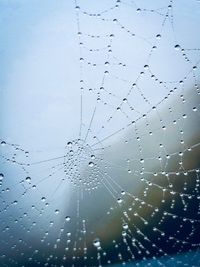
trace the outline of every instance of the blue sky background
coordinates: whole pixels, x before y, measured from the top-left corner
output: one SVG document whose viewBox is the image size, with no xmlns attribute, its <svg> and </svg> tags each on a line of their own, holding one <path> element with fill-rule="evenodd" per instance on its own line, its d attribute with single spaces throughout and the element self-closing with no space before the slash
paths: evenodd
<svg viewBox="0 0 200 267">
<path fill-rule="evenodd" d="M 79 54 L 76 19 L 73 1 L 5 1 L 1 0 L 0 5 L 0 21 L 3 26 L 0 32 L 0 53 L 1 71 L 0 76 L 2 137 L 13 142 L 22 143 L 30 149 L 36 146 L 46 148 L 50 146 L 54 149 L 58 147 L 62 147 L 65 140 L 77 138 L 80 121 Z M 162 50 L 157 51 L 151 65 L 163 79 L 179 79 L 189 69 L 181 57 L 172 50 L 176 42 L 186 48 L 196 48 L 200 40 L 199 34 L 196 34 L 196 28 L 199 23 L 199 1 L 174 2 L 174 33 L 167 23 L 165 27 L 161 45 Z M 102 27 L 102 22 L 94 24 L 92 18 L 88 20 L 83 17 L 81 23 L 82 31 L 91 33 L 100 32 L 116 32 L 116 37 L 114 45 L 115 54 L 124 59 L 129 63 L 134 64 L 131 71 L 126 69 L 126 77 L 133 75 L 132 81 L 136 78 L 139 68 L 145 64 L 146 57 L 150 47 L 145 42 L 137 38 L 133 43 L 114 26 L 110 22 L 106 27 Z M 161 17 L 145 14 L 141 18 L 136 15 L 132 16 L 134 9 L 123 4 L 120 12 L 111 13 L 111 18 L 118 17 L 128 28 L 133 29 L 142 36 L 154 36 L 160 29 Z M 86 92 L 84 100 L 84 122 L 87 129 L 96 100 Z M 102 10 L 114 2 L 105 0 L 100 3 L 84 3 L 83 9 L 94 11 Z M 93 132 L 98 131 L 99 121 L 103 120 L 109 111 L 100 106 L 93 123 Z M 156 1 L 150 5 L 148 1 L 144 1 L 141 6 L 152 8 L 166 6 L 166 1 Z M 108 86 L 112 83 L 113 88 L 118 86 L 117 92 L 120 96 L 126 89 L 123 85 L 119 85 L 112 79 Z M 155 94 L 149 95 L 156 103 L 162 96 L 162 90 L 157 90 Z M 96 75 L 93 79 L 89 69 L 86 69 L 86 75 L 90 78 L 91 85 L 98 86 L 95 82 Z M 118 128 L 119 119 L 110 126 L 112 132 Z M 198 51 L 189 54 L 194 62 L 198 56 Z M 97 55 L 95 59 L 98 63 L 101 59 L 101 55 Z M 146 89 L 144 80 L 144 91 L 148 95 L 148 89 Z M 103 45 L 103 41 L 99 41 L 96 45 Z M 142 106 L 138 100 L 138 105 L 142 111 Z M 105 130 L 105 136 L 110 133 Z M 117 69 L 115 74 L 120 74 Z M 126 43 L 126 49 L 122 48 Z M 132 52 L 132 58 L 128 56 Z M 58 143 L 54 146 L 56 139 Z M 176 71 L 171 67 L 175 66 Z M 117 108 L 117 103 L 113 103 Z"/>
</svg>

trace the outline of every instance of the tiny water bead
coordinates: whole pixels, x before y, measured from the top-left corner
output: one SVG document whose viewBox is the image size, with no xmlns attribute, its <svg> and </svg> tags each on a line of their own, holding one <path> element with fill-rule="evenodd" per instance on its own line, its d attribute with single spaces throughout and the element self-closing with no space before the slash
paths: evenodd
<svg viewBox="0 0 200 267">
<path fill-rule="evenodd" d="M 180 45 L 176 44 L 174 47 L 176 51 L 177 49 L 177 51 L 181 49 Z"/>
<path fill-rule="evenodd" d="M 89 162 L 88 166 L 89 164 L 89 167 L 93 167 L 94 165 L 94 163 L 93 162 Z"/>
<path fill-rule="evenodd" d="M 122 204 L 123 200 L 120 198 L 118 198 L 117 201 L 118 204 Z"/>
<path fill-rule="evenodd" d="M 56 209 L 55 212 L 55 214 L 59 214 L 60 210 L 58 209 Z"/>
<path fill-rule="evenodd" d="M 31 182 L 31 177 L 27 176 L 26 179 L 27 182 Z"/>
<path fill-rule="evenodd" d="M 4 174 L 2 173 L 0 173 L 0 181 L 2 181 L 4 177 Z"/>
<path fill-rule="evenodd" d="M 16 201 L 15 199 L 13 202 L 14 205 L 17 205 L 18 203 L 17 199 Z"/>
<path fill-rule="evenodd" d="M 158 40 L 161 39 L 161 34 L 157 34 L 156 37 Z"/>
<path fill-rule="evenodd" d="M 101 247 L 101 243 L 99 238 L 95 238 L 97 239 L 94 239 L 93 243 L 94 247 L 99 248 Z"/>
<path fill-rule="evenodd" d="M 1 146 L 5 146 L 6 144 L 6 142 L 5 141 L 1 141 Z"/>
<path fill-rule="evenodd" d="M 67 144 L 68 147 L 71 147 L 72 146 L 72 142 L 69 141 Z"/>
<path fill-rule="evenodd" d="M 95 160 L 93 159 L 95 159 L 95 155 L 91 155 L 91 159 Z"/>
<path fill-rule="evenodd" d="M 66 222 L 70 222 L 71 220 L 70 216 L 66 216 L 65 219 Z"/>
<path fill-rule="evenodd" d="M 123 229 L 127 230 L 129 228 L 127 223 L 124 223 L 123 225 Z"/>
</svg>

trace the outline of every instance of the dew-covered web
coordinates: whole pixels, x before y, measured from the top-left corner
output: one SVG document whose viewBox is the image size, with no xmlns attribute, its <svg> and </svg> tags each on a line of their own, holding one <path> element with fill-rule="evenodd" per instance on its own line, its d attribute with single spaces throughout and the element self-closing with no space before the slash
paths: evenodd
<svg viewBox="0 0 200 267">
<path fill-rule="evenodd" d="M 0 248 L 0 258 L 1 266 L 104 266 L 115 263 L 126 264 L 133 261 L 137 262 L 137 266 L 167 266 L 162 261 L 163 257 L 168 256 L 166 261 L 178 266 L 198 266 L 198 257 L 200 221 L 199 134 L 199 73 L 200 51 L 197 38 L 192 39 L 194 29 L 183 28 L 187 33 L 179 32 L 181 22 L 179 12 L 187 12 L 179 1 L 134 1 L 130 0 L 104 1 L 81 1 L 74 1 L 74 19 L 77 28 L 76 41 L 79 48 L 77 77 L 80 85 L 78 104 L 79 129 L 75 138 L 68 140 L 53 154 L 41 151 L 39 147 L 32 151 L 20 144 L 1 138 L 1 172 L 0 176 L 1 194 L 0 225 L 1 229 Z M 180 261 L 174 255 L 194 250 L 189 263 L 186 263 L 187 253 Z M 152 262 L 145 265 L 138 260 L 147 261 L 151 258 Z M 198 1 L 194 1 L 194 6 L 199 9 Z M 195 27 L 199 27 L 197 19 Z"/>
</svg>

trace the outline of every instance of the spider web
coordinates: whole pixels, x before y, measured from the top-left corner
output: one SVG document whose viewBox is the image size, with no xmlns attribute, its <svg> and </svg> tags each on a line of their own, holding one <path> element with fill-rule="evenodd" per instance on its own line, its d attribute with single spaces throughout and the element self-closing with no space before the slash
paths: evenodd
<svg viewBox="0 0 200 267">
<path fill-rule="evenodd" d="M 161 262 L 162 257 L 177 254 L 195 250 L 190 264 L 197 264 L 200 240 L 198 235 L 200 228 L 200 201 L 199 188 L 200 184 L 199 155 L 199 76 L 200 48 L 196 47 L 198 40 L 186 40 L 182 32 L 178 33 L 176 20 L 180 19 L 181 4 L 176 1 L 157 1 L 153 3 L 148 1 L 101 1 L 93 3 L 81 0 L 74 2 L 74 18 L 77 28 L 76 41 L 79 48 L 78 78 L 80 86 L 79 95 L 79 129 L 75 138 L 68 140 L 51 155 L 37 147 L 34 151 L 1 138 L 1 172 L 0 176 L 1 192 L 0 218 L 1 238 L 0 260 L 2 266 L 103 266 L 115 263 L 125 264 L 135 261 L 140 267 L 140 260 L 152 259 L 156 261 L 145 266 L 166 266 Z M 178 259 L 176 265 L 189 266 Z"/>
</svg>

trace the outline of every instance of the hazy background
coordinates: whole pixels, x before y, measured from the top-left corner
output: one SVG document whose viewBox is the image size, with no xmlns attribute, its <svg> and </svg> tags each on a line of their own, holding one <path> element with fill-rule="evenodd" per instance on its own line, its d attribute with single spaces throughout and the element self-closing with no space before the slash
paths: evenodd
<svg viewBox="0 0 200 267">
<path fill-rule="evenodd" d="M 198 33 L 200 2 L 194 1 L 174 1 L 171 21 L 162 26 L 163 16 L 153 12 L 137 12 L 133 1 L 123 2 L 118 9 L 103 14 L 105 21 L 92 16 L 80 15 L 80 26 L 84 45 L 93 49 L 105 47 L 112 43 L 112 52 L 109 57 L 106 49 L 94 54 L 82 47 L 84 88 L 83 92 L 82 139 L 87 138 L 85 143 L 92 147 L 91 152 L 96 154 L 96 167 L 91 170 L 87 164 L 91 155 L 83 155 L 86 159 L 79 171 L 83 180 L 89 178 L 98 180 L 103 187 L 80 195 L 67 178 L 63 169 L 63 157 L 66 153 L 67 142 L 79 138 L 81 105 L 80 104 L 80 50 L 75 5 L 73 1 L 24 1 L 20 0 L 6 1 L 0 0 L 0 21 L 2 26 L 0 32 L 0 56 L 1 68 L 0 77 L 1 139 L 9 144 L 1 149 L 2 160 L 1 171 L 5 177 L 2 191 L 10 188 L 9 192 L 1 194 L 1 228 L 4 229 L 9 224 L 9 229 L 2 233 L 1 255 L 7 255 L 10 266 L 15 259 L 21 263 L 26 262 L 36 247 L 48 255 L 53 250 L 60 264 L 66 242 L 64 238 L 56 252 L 53 248 L 61 228 L 72 233 L 69 257 L 70 262 L 73 255 L 83 255 L 82 251 L 73 252 L 74 244 L 83 229 L 82 219 L 86 219 L 87 230 L 88 254 L 96 259 L 97 254 L 92 242 L 97 237 L 101 238 L 109 258 L 116 262 L 115 253 L 110 245 L 114 239 L 120 245 L 122 230 L 123 212 L 129 208 L 133 199 L 126 195 L 122 206 L 118 205 L 117 200 L 120 196 L 122 189 L 141 198 L 148 185 L 141 183 L 140 174 L 143 165 L 146 172 L 146 179 L 167 187 L 160 176 L 152 178 L 154 172 L 162 172 L 166 163 L 166 154 L 178 153 L 184 147 L 180 144 L 181 136 L 180 131 L 184 130 L 185 149 L 199 143 L 199 110 L 195 113 L 192 108 L 199 107 L 199 97 L 195 85 L 199 83 L 199 69 L 198 65 L 200 37 Z M 115 1 L 104 0 L 99 2 L 89 1 L 80 1 L 79 5 L 89 12 L 94 13 L 115 5 Z M 152 187 L 147 199 L 160 208 L 160 213 L 157 220 L 161 220 L 163 211 L 169 210 L 171 198 L 165 195 L 166 203 L 161 205 L 162 196 Z M 140 8 L 153 9 L 161 8 L 161 14 L 166 14 L 168 1 L 134 1 Z M 191 170 L 199 167 L 199 152 L 198 147 L 185 156 L 184 166 Z M 128 98 L 128 103 L 122 104 L 121 111 L 117 109 L 142 70 L 145 74 L 137 80 L 138 89 L 132 90 Z M 166 170 L 175 172 L 179 166 L 177 154 L 167 164 Z M 41 245 L 41 241 L 53 219 L 54 224 L 48 242 Z M 196 175 L 187 183 L 188 194 L 194 193 Z M 137 36 L 133 37 L 113 22 L 114 18 Z M 151 72 L 157 76 L 158 82 L 151 78 L 150 71 L 143 67 L 148 61 Z M 188 216 L 199 216 L 196 210 L 192 213 L 193 202 L 188 209 Z M 25 165 L 15 164 L 5 159 L 13 157 Z M 169 244 L 169 254 L 187 250 L 191 248 L 178 248 L 171 252 Z M 147 118 L 140 119 L 136 125 L 130 123 L 143 115 L 148 113 Z M 101 101 L 97 103 L 97 97 L 103 82 L 105 90 L 100 93 Z M 30 176 L 31 184 L 21 185 L 21 181 Z M 71 224 L 67 225 L 63 222 L 67 214 L 71 217 Z M 192 50 L 186 52 L 190 62 L 185 59 L 181 48 Z M 134 221 L 134 216 L 130 215 L 131 220 L 142 230 L 141 222 Z M 7 249 L 14 244 L 20 248 L 13 252 Z M 101 143 L 97 140 L 103 140 L 122 128 L 120 134 L 115 134 Z M 142 154 L 136 138 L 139 134 L 141 138 Z M 147 62 L 153 45 L 158 47 Z M 80 212 L 77 219 L 77 198 L 80 202 Z M 179 202 L 174 212 L 178 212 L 183 208 Z M 184 186 L 179 182 L 176 188 L 180 192 Z M 157 158 L 158 154 L 163 157 L 161 167 Z M 38 162 L 59 157 L 59 159 L 37 164 Z M 101 176 L 111 177 L 113 181 L 108 185 L 109 178 L 97 178 Z M 143 210 L 143 214 L 150 221 L 148 211 Z M 34 221 L 37 227 L 31 227 L 30 233 L 26 232 Z M 34 184 L 38 184 L 36 191 L 29 190 Z M 102 38 L 91 38 L 87 35 L 100 35 Z M 104 70 L 109 70 L 109 75 L 104 79 Z M 157 111 L 148 112 L 153 106 L 157 106 Z M 27 257 L 20 256 L 21 251 L 26 251 Z M 22 236 L 24 241 L 22 245 L 17 242 Z M 194 79 L 192 67 L 197 66 Z M 195 225 L 194 233 L 198 232 L 199 225 Z M 20 226 L 14 223 L 16 217 L 20 222 Z M 178 51 L 174 48 L 178 43 L 181 47 Z M 187 103 L 182 104 L 182 93 Z M 162 35 L 160 41 L 156 37 L 157 33 Z M 161 142 L 166 150 L 158 148 Z M 10 204 L 17 199 L 17 206 Z M 135 210 L 139 210 L 139 204 L 135 204 Z M 166 133 L 162 129 L 163 125 L 167 127 Z M 150 131 L 154 133 L 153 137 L 148 136 Z M 55 215 L 55 209 L 59 209 L 59 214 Z M 15 143 L 25 151 L 16 148 Z M 74 167 L 74 160 L 68 163 Z M 151 220 L 150 230 L 155 221 Z M 114 39 L 110 39 L 110 34 L 114 34 Z M 91 120 L 94 110 L 96 110 L 91 124 Z M 111 64 L 105 67 L 106 60 Z M 41 201 L 42 196 L 46 198 L 45 202 Z M 36 210 L 30 208 L 34 203 Z M 132 112 L 129 105 L 136 109 Z M 114 182 L 122 186 L 117 188 Z M 125 252 L 125 261 L 129 258 Z M 166 87 L 159 81 L 166 82 Z M 139 161 L 144 158 L 144 165 Z M 184 121 L 183 114 L 188 115 Z M 94 264 L 92 260 L 86 264 Z M 200 242 L 197 236 L 195 242 Z M 127 246 L 122 246 L 122 252 Z M 78 246 L 82 247 L 82 240 Z M 163 102 L 165 96 L 169 97 Z M 177 124 L 172 124 L 175 119 Z M 47 201 L 49 206 L 45 207 Z"/>
</svg>

